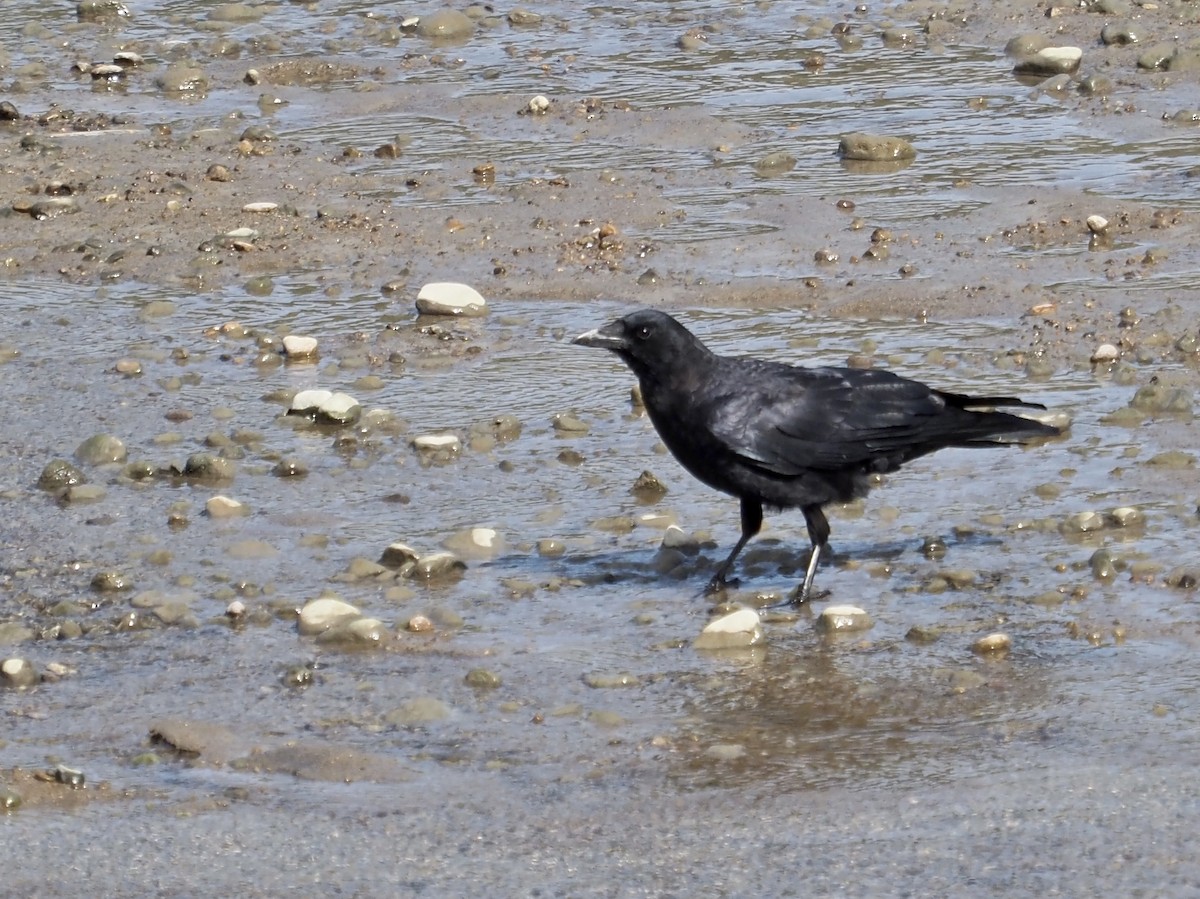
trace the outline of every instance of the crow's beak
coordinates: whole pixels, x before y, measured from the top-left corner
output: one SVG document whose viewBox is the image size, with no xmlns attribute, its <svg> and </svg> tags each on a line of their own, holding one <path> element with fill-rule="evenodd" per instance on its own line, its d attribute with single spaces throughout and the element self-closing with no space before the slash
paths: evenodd
<svg viewBox="0 0 1200 899">
<path fill-rule="evenodd" d="M 624 335 L 621 322 L 615 322 L 602 328 L 588 331 L 580 335 L 573 340 L 573 344 L 596 348 L 601 348 L 616 351 L 628 348 L 628 343 Z"/>
</svg>

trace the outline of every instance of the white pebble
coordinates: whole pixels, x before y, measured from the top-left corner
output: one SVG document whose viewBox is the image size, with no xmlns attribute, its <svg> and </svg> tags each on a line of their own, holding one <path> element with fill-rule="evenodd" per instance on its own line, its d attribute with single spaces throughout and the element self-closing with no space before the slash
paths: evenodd
<svg viewBox="0 0 1200 899">
<path fill-rule="evenodd" d="M 413 439 L 412 446 L 419 451 L 433 452 L 442 451 L 457 453 L 461 448 L 461 442 L 458 437 L 452 434 L 429 434 L 419 436 Z"/>
<path fill-rule="evenodd" d="M 695 641 L 695 648 L 708 650 L 717 649 L 746 648 L 762 642 L 763 634 L 760 617 L 754 609 L 743 608 L 709 621 Z"/>
<path fill-rule="evenodd" d="M 534 114 L 543 114 L 550 108 L 550 102 L 548 98 L 543 95 L 537 95 L 530 99 L 528 106 L 529 111 Z"/>
<path fill-rule="evenodd" d="M 216 495 L 207 500 L 205 509 L 210 518 L 228 518 L 241 516 L 247 512 L 245 506 L 239 501 L 223 495 Z"/>
<path fill-rule="evenodd" d="M 1086 220 L 1086 224 L 1090 231 L 1095 234 L 1100 234 L 1107 230 L 1109 223 L 1107 219 L 1099 215 L 1089 215 Z"/>
<path fill-rule="evenodd" d="M 825 630 L 836 632 L 852 632 L 866 630 L 873 626 L 873 623 L 865 610 L 854 605 L 833 605 L 825 608 L 817 619 L 817 626 Z"/>
<path fill-rule="evenodd" d="M 478 317 L 486 314 L 487 306 L 485 298 L 469 285 L 453 282 L 434 282 L 423 285 L 417 296 L 416 306 L 419 313 L 429 315 L 442 315 L 472 317 Z"/>
<path fill-rule="evenodd" d="M 264 213 L 273 211 L 278 208 L 278 204 L 273 202 L 254 202 L 243 205 L 242 211 L 249 213 Z"/>
<path fill-rule="evenodd" d="M 305 357 L 314 355 L 318 347 L 318 341 L 314 337 L 295 335 L 286 335 L 282 342 L 285 353 L 290 357 Z"/>
<path fill-rule="evenodd" d="M 322 632 L 337 624 L 361 617 L 360 609 L 339 599 L 328 597 L 322 597 L 310 601 L 302 608 L 299 618 L 298 629 L 300 634 L 309 635 Z"/>
<path fill-rule="evenodd" d="M 995 655 L 1007 653 L 1011 649 L 1012 641 L 1010 636 L 1000 631 L 977 639 L 972 645 L 972 651 L 981 655 Z"/>
<path fill-rule="evenodd" d="M 494 558 L 503 548 L 504 542 L 498 531 L 489 527 L 473 527 L 453 535 L 445 540 L 443 545 L 449 550 L 464 558 L 479 560 Z"/>
<path fill-rule="evenodd" d="M 1120 353 L 1118 348 L 1114 345 L 1110 343 L 1103 343 L 1096 347 L 1091 356 L 1091 361 L 1095 363 L 1105 363 L 1112 362 L 1119 358 Z"/>
<path fill-rule="evenodd" d="M 1116 526 L 1124 528 L 1135 527 L 1142 525 L 1145 521 L 1144 514 L 1138 509 L 1134 507 L 1119 507 L 1112 510 L 1108 513 L 1108 517 Z"/>
<path fill-rule="evenodd" d="M 9 685 L 16 687 L 26 687 L 35 685 L 40 679 L 36 668 L 28 660 L 20 658 L 9 658 L 0 663 L 0 674 Z"/>
<path fill-rule="evenodd" d="M 331 422 L 340 424 L 356 420 L 361 414 L 361 405 L 358 400 L 342 392 L 333 393 L 316 407 L 318 416 Z"/>
<path fill-rule="evenodd" d="M 305 412 L 318 410 L 322 404 L 330 399 L 333 395 L 331 391 L 322 389 L 311 389 L 298 392 L 293 398 L 288 409 L 293 412 Z"/>
</svg>

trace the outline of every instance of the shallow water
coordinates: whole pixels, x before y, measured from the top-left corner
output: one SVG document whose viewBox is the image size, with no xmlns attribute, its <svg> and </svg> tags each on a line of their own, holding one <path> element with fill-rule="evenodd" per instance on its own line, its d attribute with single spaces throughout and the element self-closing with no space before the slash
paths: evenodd
<svg viewBox="0 0 1200 899">
<path fill-rule="evenodd" d="M 29 769 L 60 760 L 128 794 L 69 811 L 30 806 L 0 820 L 7 890 L 115 895 L 280 894 L 331 885 L 348 895 L 789 895 L 1167 892 L 1198 882 L 1187 839 L 1197 820 L 1189 753 L 1197 739 L 1194 592 L 1129 579 L 1095 582 L 1086 563 L 1097 546 L 1170 568 L 1194 559 L 1197 498 L 1192 471 L 1157 471 L 1144 460 L 1190 441 L 1190 423 L 1164 420 L 1131 430 L 1102 423 L 1136 388 L 1065 363 L 1047 380 L 1030 380 L 1006 354 L 1030 349 L 1028 328 L 1008 320 L 832 320 L 801 309 L 683 309 L 682 318 L 717 349 L 810 364 L 840 364 L 856 352 L 949 390 L 1016 393 L 1072 415 L 1068 438 L 1023 451 L 944 452 L 909 466 L 860 506 L 832 511 L 834 560 L 818 576 L 831 601 L 862 604 L 876 623 L 864 636 L 822 639 L 807 612 L 769 622 L 763 652 L 705 655 L 690 646 L 710 611 L 699 590 L 738 534 L 736 503 L 691 481 L 628 405 L 629 375 L 616 360 L 567 341 L 627 309 L 626 303 L 502 302 L 483 320 L 449 323 L 450 340 L 418 333 L 409 298 L 347 288 L 343 271 L 278 272 L 268 297 L 225 288 L 198 296 L 130 282 L 101 288 L 16 277 L 0 283 L 0 345 L 20 352 L 0 365 L 7 414 L 0 430 L 0 620 L 47 627 L 60 600 L 97 604 L 79 618 L 98 630 L 75 641 L 37 640 L 2 651 L 74 669 L 61 681 L 1 694 L 0 762 Z M 1039 95 L 1012 78 L 999 46 L 886 49 L 869 29 L 860 51 L 801 34 L 825 6 L 649 3 L 587 7 L 542 3 L 546 27 L 481 31 L 469 43 L 435 48 L 409 35 L 384 43 L 356 5 L 274 5 L 257 24 L 209 29 L 206 4 L 144 3 L 119 31 L 74 26 L 70 10 L 8 5 L 12 25 L 42 24 L 5 48 L 13 68 L 43 60 L 46 78 L 25 76 L 24 108 L 48 96 L 190 131 L 259 112 L 241 73 L 267 61 L 256 42 L 274 35 L 284 57 L 313 51 L 384 74 L 276 91 L 289 103 L 263 119 L 287 141 L 338 150 L 407 136 L 405 171 L 490 159 L 528 177 L 656 168 L 683 215 L 662 220 L 668 238 L 704 256 L 714 239 L 745 239 L 745 252 L 719 262 L 733 273 L 795 277 L 796 261 L 752 240 L 772 229 L 771 202 L 781 195 L 852 197 L 876 220 L 900 225 L 972 215 L 1009 187 L 1024 200 L 1047 185 L 1198 207 L 1195 187 L 1178 173 L 1199 161 L 1193 131 L 1164 125 L 1136 135 L 1101 101 Z M 228 725 L 254 750 L 294 742 L 360 749 L 406 767 L 406 782 L 347 784 L 160 754 L 159 764 L 135 765 L 154 722 L 169 716 Z M 166 478 L 134 485 L 101 468 L 88 473 L 109 492 L 97 505 L 64 506 L 34 487 L 41 468 L 98 431 L 120 435 L 134 458 L 169 466 L 231 431 L 249 432 L 234 482 L 217 488 Z M 394 627 L 418 612 L 462 617 L 429 640 L 404 633 L 388 651 L 347 653 L 318 646 L 285 618 L 234 629 L 222 621 L 228 600 L 297 606 L 329 589 Z M 472 562 L 463 580 L 394 601 L 379 584 L 340 578 L 354 558 L 374 559 L 394 539 L 427 551 L 475 524 L 497 527 L 509 547 L 492 562 Z M 164 99 L 147 73 L 108 93 L 66 73 L 74 58 L 99 58 L 126 41 L 156 61 L 194 55 L 215 78 L 205 97 Z M 404 421 L 338 450 L 333 432 L 293 429 L 269 393 L 313 387 L 340 388 Z M 742 558 L 740 601 L 785 593 L 801 576 L 806 539 L 799 514 L 778 513 Z M 916 138 L 923 165 L 850 179 L 833 154 L 838 134 L 860 127 Z M 93 573 L 111 569 L 190 606 L 198 626 L 120 629 L 131 595 L 99 596 L 88 588 Z M 506 415 L 521 419 L 519 439 L 436 467 L 420 465 L 409 439 Z M 1133 283 L 1095 276 L 1053 286 L 1063 297 L 1186 292 L 1197 268 L 1194 248 Z M 663 512 L 706 540 L 700 556 L 671 577 L 654 571 L 662 525 L 599 531 L 598 518 Z M 263 331 L 317 335 L 323 356 L 317 364 L 257 367 L 253 343 L 208 332 L 230 319 Z M 576 123 L 514 115 L 531 94 L 630 102 L 632 111 L 605 110 L 582 140 Z M 1146 530 L 1068 539 L 1055 526 L 1071 513 L 1124 505 L 1145 511 Z M 378 195 L 401 207 L 494 202 L 485 190 L 407 191 L 399 177 Z M 392 725 L 386 717 L 410 699 L 442 700 L 449 717 L 420 726 Z M 215 521 L 200 511 L 215 491 L 246 502 L 250 517 Z M 998 629 L 1015 638 L 1007 659 L 973 657 L 970 641 Z M 669 486 L 663 501 L 642 507 L 628 489 L 645 468 Z M 752 164 L 780 148 L 802 161 L 793 172 L 762 179 Z M 1140 95 L 1151 115 L 1192 102 L 1178 85 Z M 687 26 L 722 23 L 698 55 L 672 49 Z M 550 417 L 570 410 L 592 426 L 586 437 L 556 437 Z M 938 592 L 930 579 L 945 568 L 975 572 L 971 586 Z M 285 670 L 313 663 L 317 682 L 302 691 L 282 685 Z M 279 456 L 304 462 L 309 476 L 285 481 L 268 473 Z M 479 692 L 463 682 L 475 666 L 497 672 L 503 686 Z M 1188 373 L 1181 361 L 1138 366 L 1139 380 Z M 996 247 L 1017 261 L 1088 250 Z M 941 563 L 921 556 L 922 538 L 939 535 L 950 545 Z M 240 42 L 227 57 L 208 56 L 221 31 Z M 137 379 L 111 372 L 123 355 L 143 362 Z M 371 156 L 346 164 L 367 175 L 391 171 Z M 942 629 L 932 644 L 905 640 L 913 626 Z M 564 541 L 563 558 L 536 554 L 542 538 Z M 630 687 L 589 687 L 587 678 L 624 675 Z M 804 52 L 829 54 L 820 72 L 802 69 Z M 171 531 L 166 518 L 182 502 L 190 524 Z M 378 362 L 395 348 L 408 358 L 400 368 Z M 169 314 L 145 314 L 154 299 L 173 303 Z M 367 373 L 382 377 L 378 390 L 354 386 Z"/>
<path fill-rule="evenodd" d="M 486 320 L 458 325 L 483 351 L 452 366 L 412 363 L 360 398 L 409 422 L 398 436 L 361 434 L 356 455 L 335 452 L 331 436 L 283 427 L 265 394 L 280 388 L 348 388 L 365 371 L 338 368 L 333 360 L 384 335 L 382 318 L 404 332 L 417 326 L 407 311 L 365 296 L 330 303 L 297 280 L 269 297 L 176 298 L 172 315 L 141 316 L 153 292 L 115 290 L 85 301 L 54 285 L 40 285 L 38 302 L 6 296 L 4 329 L 22 354 L 0 367 L 5 395 L 31 427 L 5 431 L 5 619 L 47 620 L 33 610 L 63 598 L 86 598 L 94 571 L 120 569 L 144 589 L 186 598 L 200 627 L 156 627 L 18 648 L 40 664 L 60 660 L 78 673 L 25 694 L 7 693 L 6 764 L 32 767 L 57 757 L 137 796 L 73 813 L 68 834 L 31 808 L 4 820 L 6 846 L 29 846 L 51 830 L 69 841 L 101 823 L 119 845 L 154 827 L 196 840 L 218 817 L 235 813 L 242 838 L 291 831 L 278 815 L 302 813 L 309 822 L 289 839 L 369 894 L 394 881 L 376 822 L 404 808 L 403 831 L 429 889 L 471 883 L 471 870 L 428 859 L 476 833 L 459 851 L 490 860 L 485 881 L 523 892 L 541 883 L 574 893 L 618 895 L 625 880 L 563 874 L 592 851 L 562 837 L 581 828 L 622 845 L 679 831 L 675 877 L 693 889 L 712 875 L 711 842 L 739 832 L 790 846 L 812 801 L 855 810 L 893 795 L 917 804 L 950 789 L 968 819 L 1030 800 L 1070 809 L 1082 759 L 1114 778 L 1136 758 L 1182 751 L 1196 735 L 1190 700 L 1199 684 L 1186 663 L 1199 636 L 1184 592 L 1126 581 L 1103 586 L 1078 569 L 1101 541 L 1125 550 L 1119 533 L 1081 544 L 1029 523 L 1133 502 L 1145 510 L 1150 526 L 1128 548 L 1169 563 L 1188 551 L 1196 520 L 1168 498 L 1123 485 L 1111 472 L 1134 436 L 1142 459 L 1158 451 L 1152 434 L 1099 425 L 1100 415 L 1124 405 L 1132 391 L 1077 370 L 1039 384 L 993 363 L 1019 337 L 1000 323 L 833 322 L 798 311 L 693 311 L 684 318 L 716 348 L 817 364 L 838 363 L 870 341 L 890 366 L 952 389 L 1013 390 L 1075 417 L 1069 439 L 1024 451 L 947 451 L 910 466 L 855 511 L 833 513 L 835 561 L 817 580 L 833 601 L 863 604 L 877 623 L 865 636 L 821 639 L 807 614 L 770 624 L 764 652 L 712 656 L 689 648 L 709 609 L 698 589 L 736 535 L 736 504 L 697 485 L 662 454 L 646 419 L 628 415 L 629 375 L 613 358 L 569 345 L 566 338 L 619 312 L 617 304 L 507 304 Z M 95 470 L 109 494 L 99 505 L 62 507 L 33 487 L 42 465 L 98 430 L 120 434 L 135 457 L 163 464 L 199 449 L 207 433 L 258 431 L 226 492 L 251 506 L 250 518 L 212 521 L 199 513 L 212 488 L 161 481 L 134 486 Z M 133 767 L 153 722 L 169 716 L 228 724 L 253 747 L 298 740 L 356 747 L 403 761 L 412 780 L 393 786 L 340 786 L 167 759 L 150 767 Z M 298 605 L 328 588 L 392 625 L 415 613 L 450 609 L 465 620 L 429 645 L 405 636 L 394 651 L 346 653 L 317 647 L 285 620 L 236 630 L 219 623 L 231 588 L 253 606 L 287 596 Z M 495 525 L 510 549 L 450 586 L 425 588 L 398 605 L 373 584 L 333 582 L 354 557 L 374 558 L 395 538 L 427 551 L 460 527 Z M 805 538 L 798 515 L 776 514 L 744 558 L 745 600 L 760 590 L 785 592 L 800 576 Z M 204 335 L 231 315 L 260 328 L 287 325 L 322 337 L 322 362 L 261 369 L 241 361 L 250 346 Z M 421 467 L 406 440 L 430 428 L 456 429 L 501 414 L 515 414 L 525 426 L 515 442 L 436 467 Z M 659 529 L 641 525 L 625 535 L 595 531 L 596 518 L 659 511 L 716 540 L 678 581 L 653 573 Z M 266 895 L 309 869 L 300 858 L 276 865 L 256 854 L 248 893 Z M 426 695 L 449 704 L 449 718 L 414 728 L 387 724 L 387 712 Z M 156 867 L 175 852 L 167 845 L 111 881 L 118 896 L 151 873 L 169 890 L 183 877 Z M 145 353 L 139 379 L 108 372 L 116 356 L 177 345 L 192 351 L 186 365 Z M 972 658 L 969 641 L 996 628 L 1013 634 L 1016 649 L 1003 661 Z M 626 491 L 643 467 L 653 470 L 671 490 L 659 504 L 643 508 Z M 977 585 L 944 593 L 924 589 L 930 574 L 956 566 L 978 572 Z M 939 846 L 960 838 L 934 808 L 911 825 Z M 582 438 L 556 438 L 549 417 L 570 409 L 592 425 Z M 315 661 L 319 682 L 301 693 L 280 685 L 284 669 Z M 280 455 L 305 461 L 311 474 L 294 482 L 270 476 L 270 461 Z M 89 625 L 114 621 L 130 608 L 127 593 L 82 616 Z M 504 685 L 482 694 L 463 684 L 466 670 L 493 669 Z M 782 869 L 729 881 L 787 894 Z M 920 556 L 922 536 L 945 535 L 951 550 L 940 564 Z M 347 830 L 363 855 L 320 842 L 326 826 Z M 355 881 L 356 856 L 389 870 L 380 882 Z M 568 545 L 562 559 L 539 557 L 531 544 L 551 536 Z M 188 528 L 164 530 L 169 505 L 190 503 Z M 1056 587 L 1086 593 L 1049 606 L 1029 600 Z M 945 629 L 927 646 L 903 639 L 913 625 Z M 555 848 L 551 869 L 527 866 L 539 842 Z M 594 688 L 587 677 L 630 674 L 633 686 Z M 635 879 L 652 877 L 626 848 L 617 850 Z M 271 547 L 243 560 L 232 554 L 251 537 Z M 1033 486 L 1061 481 L 1059 499 L 1039 500 Z M 180 391 L 157 386 L 170 373 L 193 376 Z M 530 595 L 512 597 L 506 578 L 529 581 Z M 555 461 L 563 447 L 585 456 L 578 466 Z M 168 409 L 192 410 L 190 422 L 165 422 Z M 497 856 L 510 830 L 523 848 Z M 756 825 L 731 822 L 754 802 Z M 153 443 L 165 430 L 182 435 L 173 447 Z M 164 548 L 170 561 L 149 565 L 145 554 Z M 717 830 L 686 831 L 697 815 Z M 383 499 L 398 491 L 411 497 L 402 507 Z M 886 560 L 891 576 L 868 573 Z"/>
</svg>

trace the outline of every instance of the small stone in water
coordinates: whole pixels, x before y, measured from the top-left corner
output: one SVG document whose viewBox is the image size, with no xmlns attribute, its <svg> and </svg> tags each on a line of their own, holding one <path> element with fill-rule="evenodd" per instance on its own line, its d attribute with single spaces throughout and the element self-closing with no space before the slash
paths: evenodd
<svg viewBox="0 0 1200 899">
<path fill-rule="evenodd" d="M 548 98 L 543 95 L 536 95 L 528 101 L 527 108 L 531 114 L 540 115 L 546 113 L 550 106 L 550 102 Z"/>
<path fill-rule="evenodd" d="M 379 619 L 362 617 L 341 622 L 317 635 L 317 643 L 324 645 L 336 645 L 346 648 L 370 648 L 381 647 L 386 643 L 387 633 L 383 624 Z"/>
<path fill-rule="evenodd" d="M 588 425 L 576 416 L 570 413 L 558 413 L 552 417 L 552 425 L 554 429 L 560 436 L 571 435 L 582 435 L 587 434 L 590 429 Z"/>
<path fill-rule="evenodd" d="M 329 390 L 319 389 L 311 389 L 298 392 L 293 398 L 289 406 L 289 413 L 298 413 L 302 414 L 316 411 L 322 404 L 332 397 L 333 393 Z"/>
<path fill-rule="evenodd" d="M 866 630 L 874 625 L 865 610 L 852 605 L 835 605 L 824 608 L 817 620 L 817 626 L 825 631 L 842 633 Z"/>
<path fill-rule="evenodd" d="M 1089 360 L 1094 363 L 1108 363 L 1116 361 L 1119 357 L 1120 353 L 1118 348 L 1114 344 L 1108 343 L 1102 343 L 1093 352 Z"/>
<path fill-rule="evenodd" d="M 74 453 L 75 459 L 86 465 L 98 465 L 123 462 L 126 458 L 127 452 L 124 443 L 118 438 L 109 434 L 97 434 L 82 442 L 76 449 Z"/>
<path fill-rule="evenodd" d="M 944 540 L 940 537 L 936 536 L 926 537 L 922 546 L 922 553 L 927 559 L 936 560 L 942 559 L 947 554 L 947 546 Z"/>
<path fill-rule="evenodd" d="M 290 358 L 301 358 L 312 357 L 317 353 L 318 341 L 314 337 L 295 335 L 286 335 L 282 342 L 285 354 Z"/>
<path fill-rule="evenodd" d="M 411 632 L 417 633 L 426 632 L 431 632 L 434 628 L 433 622 L 427 616 L 418 614 L 411 617 L 406 624 L 406 629 Z"/>
<path fill-rule="evenodd" d="M 1140 526 L 1145 523 L 1145 518 L 1141 510 L 1133 507 L 1117 507 L 1106 514 L 1108 518 L 1115 526 L 1123 528 L 1131 528 Z"/>
<path fill-rule="evenodd" d="M 431 434 L 416 437 L 412 441 L 412 445 L 416 450 L 424 452 L 443 452 L 457 454 L 461 449 L 461 442 L 458 437 L 452 434 Z"/>
<path fill-rule="evenodd" d="M 85 482 L 86 478 L 81 470 L 68 461 L 59 459 L 46 464 L 38 480 L 38 488 L 45 490 L 57 490 Z"/>
<path fill-rule="evenodd" d="M 489 670 L 482 668 L 474 668 L 469 671 L 465 677 L 466 684 L 477 689 L 493 689 L 501 686 L 501 680 L 499 676 Z"/>
<path fill-rule="evenodd" d="M 239 501 L 223 495 L 210 497 L 206 502 L 205 510 L 208 516 L 215 519 L 237 517 L 247 514 L 249 510 Z"/>
<path fill-rule="evenodd" d="M 325 631 L 337 624 L 343 623 L 362 616 L 358 608 L 339 599 L 331 597 L 321 597 L 308 602 L 301 610 L 298 625 L 299 634 L 312 635 Z"/>
<path fill-rule="evenodd" d="M 383 552 L 379 560 L 380 564 L 392 569 L 400 569 L 407 565 L 415 564 L 418 558 L 417 552 L 410 546 L 401 542 L 393 542 Z"/>
<path fill-rule="evenodd" d="M 650 502 L 657 501 L 668 492 L 667 488 L 651 471 L 643 471 L 636 480 L 630 489 L 631 493 L 640 500 Z"/>
<path fill-rule="evenodd" d="M 36 685 L 40 679 L 37 671 L 31 662 L 22 658 L 9 658 L 0 663 L 0 676 L 7 687 L 22 688 Z"/>
<path fill-rule="evenodd" d="M 754 609 L 743 608 L 719 617 L 708 623 L 694 642 L 695 649 L 712 650 L 746 648 L 760 643 L 764 636 L 760 617 Z"/>
<path fill-rule="evenodd" d="M 1021 60 L 1014 68 L 1016 74 L 1052 75 L 1074 73 L 1079 67 L 1083 52 L 1080 48 L 1071 46 L 1046 47 Z"/>
<path fill-rule="evenodd" d="M 424 285 L 419 291 L 416 302 L 416 308 L 420 314 L 468 317 L 482 317 L 487 311 L 486 300 L 474 289 L 467 285 L 453 282 L 432 282 Z"/>
<path fill-rule="evenodd" d="M 996 632 L 977 639 L 972 645 L 972 652 L 981 655 L 1003 655 L 1010 651 L 1012 644 L 1011 636 L 1001 632 Z"/>
<path fill-rule="evenodd" d="M 412 571 L 411 576 L 425 580 L 434 580 L 459 577 L 466 569 L 466 564 L 452 553 L 446 552 L 438 552 L 420 558 Z"/>
<path fill-rule="evenodd" d="M 916 158 L 916 152 L 911 143 L 901 138 L 897 137 L 856 132 L 841 136 L 838 151 L 840 157 L 847 160 L 876 162 L 906 160 Z"/>
<path fill-rule="evenodd" d="M 1086 224 L 1089 230 L 1094 234 L 1102 234 L 1107 230 L 1109 223 L 1107 219 L 1099 215 L 1089 215 L 1086 220 Z"/>
<path fill-rule="evenodd" d="M 337 392 L 332 394 L 317 407 L 317 419 L 328 424 L 344 425 L 353 423 L 361 417 L 362 407 L 358 400 L 342 392 Z"/>
<path fill-rule="evenodd" d="M 448 549 L 462 557 L 482 560 L 494 558 L 503 548 L 504 540 L 495 529 L 486 527 L 473 527 L 447 538 L 444 544 Z"/>
</svg>

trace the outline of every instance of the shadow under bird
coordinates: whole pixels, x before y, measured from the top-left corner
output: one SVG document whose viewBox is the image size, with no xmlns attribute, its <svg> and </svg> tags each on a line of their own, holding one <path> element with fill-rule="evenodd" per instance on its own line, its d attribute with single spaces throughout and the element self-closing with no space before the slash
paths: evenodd
<svg viewBox="0 0 1200 899">
<path fill-rule="evenodd" d="M 795 366 L 748 357 L 717 356 L 679 322 L 661 311 L 642 309 L 574 339 L 574 344 L 607 349 L 619 356 L 638 378 L 645 410 L 666 446 L 684 468 L 705 484 L 740 499 L 741 537 L 708 583 L 707 593 L 723 590 L 738 554 L 762 526 L 764 506 L 776 509 L 801 508 L 812 546 L 804 581 L 791 597 L 795 604 L 809 599 L 817 565 L 831 532 L 822 507 L 832 502 L 847 502 L 867 495 L 874 475 L 892 472 L 908 461 L 946 447 L 990 447 L 1058 436 L 1061 429 L 1017 415 L 995 411 L 995 407 L 1046 408 L 1014 397 L 966 395 L 942 391 L 885 370 Z"/>
</svg>

